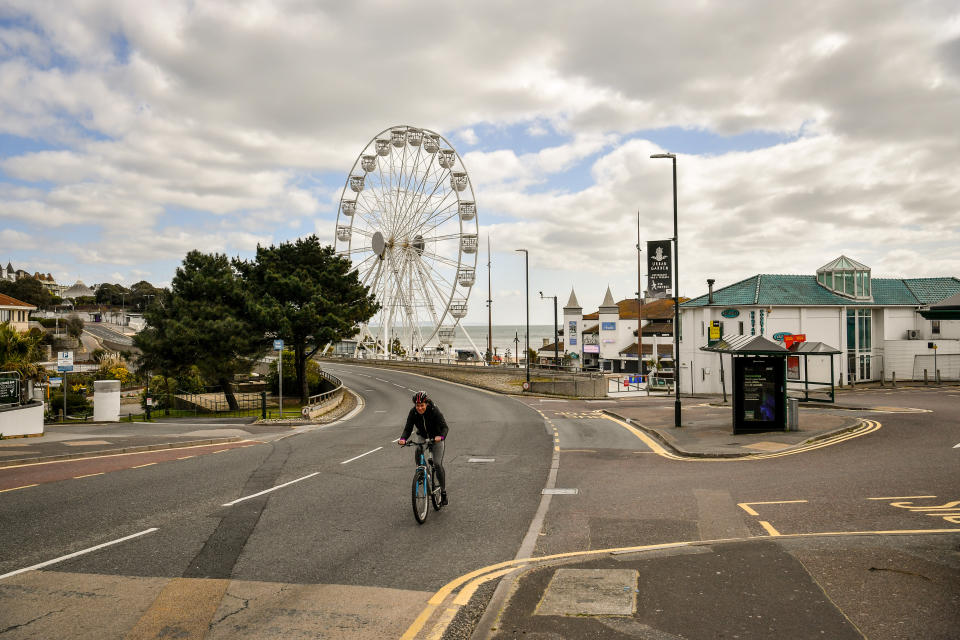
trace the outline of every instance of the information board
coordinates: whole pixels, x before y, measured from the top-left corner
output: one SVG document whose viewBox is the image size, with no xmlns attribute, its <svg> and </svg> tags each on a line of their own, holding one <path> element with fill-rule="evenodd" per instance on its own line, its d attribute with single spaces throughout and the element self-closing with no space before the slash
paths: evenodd
<svg viewBox="0 0 960 640">
<path fill-rule="evenodd" d="M 19 380 L 15 378 L 0 378 L 0 405 L 17 404 L 19 403 Z"/>
<path fill-rule="evenodd" d="M 733 420 L 735 433 L 741 432 L 781 430 L 785 428 L 785 362 L 783 357 L 741 357 L 733 359 L 734 369 L 734 413 Z"/>
</svg>

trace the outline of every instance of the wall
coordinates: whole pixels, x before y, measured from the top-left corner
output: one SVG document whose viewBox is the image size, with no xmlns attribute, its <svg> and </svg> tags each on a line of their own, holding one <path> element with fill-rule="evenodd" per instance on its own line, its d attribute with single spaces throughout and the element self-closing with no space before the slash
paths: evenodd
<svg viewBox="0 0 960 640">
<path fill-rule="evenodd" d="M 895 372 L 897 381 L 915 379 L 922 380 L 922 370 L 914 374 L 914 365 L 917 355 L 932 356 L 933 352 L 928 346 L 929 340 L 888 340 L 885 345 L 884 368 L 884 378 L 890 380 Z M 937 357 L 952 354 L 960 354 L 960 340 L 946 340 L 939 339 L 932 341 L 938 344 Z M 931 367 L 929 371 L 929 376 L 931 380 L 935 377 Z"/>
<path fill-rule="evenodd" d="M 43 417 L 44 413 L 44 402 L 34 401 L 20 406 L 0 409 L 0 433 L 3 437 L 33 435 L 42 435 L 44 431 Z"/>
</svg>

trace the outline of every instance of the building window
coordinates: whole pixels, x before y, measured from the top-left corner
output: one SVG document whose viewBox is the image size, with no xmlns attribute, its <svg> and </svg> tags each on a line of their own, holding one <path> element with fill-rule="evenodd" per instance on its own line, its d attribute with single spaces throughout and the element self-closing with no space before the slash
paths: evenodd
<svg viewBox="0 0 960 640">
<path fill-rule="evenodd" d="M 11 317 L 11 311 L 9 310 L 4 309 L 0 310 L 0 322 L 5 322 L 10 321 Z"/>
<path fill-rule="evenodd" d="M 701 336 L 704 336 L 705 334 L 705 324 L 702 320 L 701 322 Z"/>
<path fill-rule="evenodd" d="M 931 331 L 933 335 L 938 335 L 941 333 L 940 322 L 939 320 L 931 320 Z"/>
<path fill-rule="evenodd" d="M 744 335 L 744 324 L 743 320 L 738 322 L 739 326 L 739 335 Z"/>
</svg>

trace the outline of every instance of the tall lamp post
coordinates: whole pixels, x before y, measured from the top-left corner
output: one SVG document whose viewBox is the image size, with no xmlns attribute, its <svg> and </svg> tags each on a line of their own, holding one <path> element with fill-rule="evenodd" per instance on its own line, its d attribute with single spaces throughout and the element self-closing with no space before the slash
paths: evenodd
<svg viewBox="0 0 960 640">
<path fill-rule="evenodd" d="M 652 154 L 651 158 L 659 159 L 668 158 L 672 160 L 673 174 L 673 195 L 674 213 L 673 217 L 674 227 L 673 247 L 674 251 L 674 324 L 673 328 L 674 340 L 674 376 L 675 398 L 675 427 L 681 427 L 681 404 L 679 386 L 679 337 L 680 333 L 679 300 L 678 290 L 679 284 L 678 261 L 679 263 L 677 208 L 677 190 L 676 155 L 672 153 Z"/>
<path fill-rule="evenodd" d="M 526 338 L 525 342 L 526 346 L 525 356 L 526 368 L 526 379 L 527 387 L 529 390 L 530 376 L 530 369 L 529 354 L 530 350 L 529 345 L 529 278 L 528 259 L 529 257 L 528 250 L 524 249 L 516 249 L 517 252 L 523 252 L 525 256 L 525 272 L 526 294 Z"/>
<path fill-rule="evenodd" d="M 553 299 L 554 307 L 554 351 L 555 355 L 554 360 L 554 364 L 559 371 L 559 365 L 560 365 L 558 353 L 558 335 L 557 312 L 557 296 L 544 296 L 542 291 L 538 291 L 541 299 Z"/>
</svg>

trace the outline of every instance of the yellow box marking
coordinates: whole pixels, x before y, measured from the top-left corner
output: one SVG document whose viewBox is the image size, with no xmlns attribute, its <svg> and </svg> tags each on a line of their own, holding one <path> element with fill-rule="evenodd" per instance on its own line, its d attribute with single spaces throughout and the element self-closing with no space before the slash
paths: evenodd
<svg viewBox="0 0 960 640">
<path fill-rule="evenodd" d="M 931 499 L 937 497 L 934 495 L 922 495 L 918 496 L 900 496 L 882 497 L 866 498 L 869 500 L 896 500 L 919 499 Z"/>
<path fill-rule="evenodd" d="M 759 521 L 759 524 L 772 536 L 782 536 L 769 522 L 765 521 Z"/>
<path fill-rule="evenodd" d="M 738 503 L 738 505 L 746 511 L 749 515 L 758 516 L 759 514 L 748 505 L 775 504 L 805 503 L 807 503 L 807 500 L 789 500 L 785 501 L 772 501 L 750 502 Z"/>
</svg>

